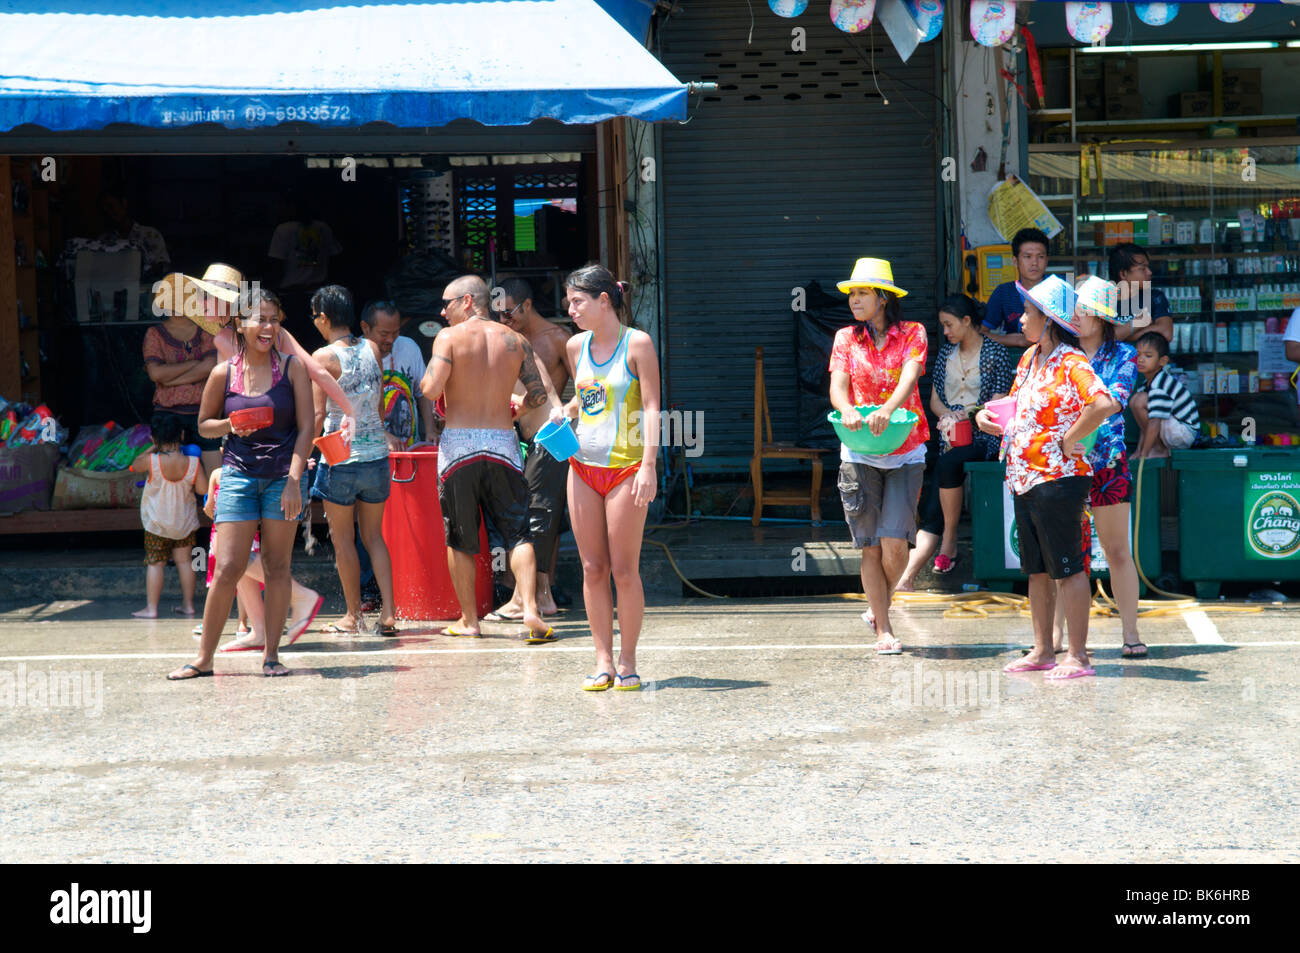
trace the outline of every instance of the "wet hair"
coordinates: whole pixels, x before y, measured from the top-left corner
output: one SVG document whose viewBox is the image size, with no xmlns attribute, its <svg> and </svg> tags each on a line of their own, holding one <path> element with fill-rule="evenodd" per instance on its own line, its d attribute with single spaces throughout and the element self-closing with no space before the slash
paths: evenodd
<svg viewBox="0 0 1300 953">
<path fill-rule="evenodd" d="M 247 320 L 259 315 L 262 303 L 270 303 L 275 307 L 282 320 L 284 316 L 283 305 L 277 294 L 268 288 L 263 287 L 259 284 L 247 293 L 247 298 L 241 297 L 240 301 L 235 303 L 238 309 L 234 314 L 238 320 L 232 321 L 231 329 L 234 334 L 237 352 L 242 355 L 245 351 L 246 345 L 242 331 L 238 325 L 238 321 Z"/>
<path fill-rule="evenodd" d="M 627 287 L 626 283 L 618 281 L 610 271 L 599 264 L 590 263 L 568 274 L 565 283 L 566 289 L 578 290 L 596 299 L 602 294 L 608 295 L 611 304 L 617 314 L 622 315 Z"/>
<path fill-rule="evenodd" d="M 183 421 L 177 415 L 169 413 L 154 414 L 150 422 L 151 438 L 156 448 L 174 444 L 179 445 L 183 437 L 184 427 Z"/>
<path fill-rule="evenodd" d="M 1039 229 L 1031 227 L 1020 229 L 1013 237 L 1012 244 L 1013 257 L 1018 257 L 1021 247 L 1027 243 L 1038 243 L 1043 245 L 1045 252 L 1050 246 L 1050 242 L 1046 234 Z"/>
<path fill-rule="evenodd" d="M 1110 280 L 1116 282 L 1121 280 L 1121 274 L 1133 267 L 1138 257 L 1143 257 L 1150 261 L 1150 256 L 1146 249 L 1133 243 L 1121 243 L 1111 250 L 1108 261 Z"/>
<path fill-rule="evenodd" d="M 1150 345 L 1156 352 L 1158 358 L 1168 357 L 1169 351 L 1169 342 L 1164 336 L 1157 332 L 1149 331 L 1139 337 L 1135 342 L 1135 346 Z"/>
<path fill-rule="evenodd" d="M 523 278 L 513 277 L 502 280 L 500 286 L 505 295 L 511 299 L 517 305 L 522 305 L 526 300 L 534 299 L 534 291 L 530 283 Z"/>
<path fill-rule="evenodd" d="M 974 299 L 964 294 L 953 294 L 944 299 L 938 311 L 951 314 L 959 319 L 969 319 L 973 325 L 977 325 L 982 321 L 984 308 Z"/>
<path fill-rule="evenodd" d="M 395 301 L 387 299 L 368 302 L 361 314 L 361 323 L 373 326 L 375 314 L 380 312 L 398 316 L 400 321 L 400 309 Z"/>
<path fill-rule="evenodd" d="M 355 318 L 355 314 L 352 296 L 346 288 L 340 285 L 328 285 L 318 289 L 311 297 L 310 306 L 313 314 L 324 314 L 328 320 L 331 328 L 336 329 L 344 328 L 351 329 Z"/>
</svg>

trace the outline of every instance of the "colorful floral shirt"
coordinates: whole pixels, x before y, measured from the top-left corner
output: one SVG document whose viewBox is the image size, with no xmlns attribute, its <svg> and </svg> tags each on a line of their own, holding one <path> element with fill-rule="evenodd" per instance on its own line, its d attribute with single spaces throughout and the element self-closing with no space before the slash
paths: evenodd
<svg viewBox="0 0 1300 953">
<path fill-rule="evenodd" d="M 1087 459 L 1065 458 L 1060 442 L 1068 430 L 1077 422 L 1086 405 L 1107 394 L 1107 389 L 1081 350 L 1059 344 L 1036 370 L 1032 362 L 1040 350 L 1035 344 L 1021 357 L 1010 393 L 1017 398 L 1015 414 L 1003 437 L 1002 454 L 1006 464 L 1006 481 L 1014 494 L 1022 495 L 1040 483 L 1076 476 L 1092 476 L 1093 470 Z"/>
<path fill-rule="evenodd" d="M 1128 344 L 1115 343 L 1109 345 L 1103 344 L 1090 360 L 1091 366 L 1111 394 L 1120 405 L 1120 411 L 1107 418 L 1100 426 L 1096 443 L 1088 459 L 1094 469 L 1108 469 L 1118 466 L 1125 453 L 1125 431 L 1123 409 L 1127 407 L 1137 382 L 1136 349 Z"/>
<path fill-rule="evenodd" d="M 878 350 L 870 332 L 858 325 L 840 329 L 836 334 L 831 354 L 829 370 L 845 372 L 849 375 L 849 395 L 854 406 L 883 405 L 891 398 L 900 380 L 905 362 L 916 360 L 924 373 L 928 345 L 924 326 L 914 322 L 900 322 L 887 329 L 884 346 Z M 892 455 L 902 455 L 927 442 L 930 434 L 918 388 L 914 385 L 902 407 L 915 413 L 919 419 L 908 438 Z"/>
</svg>

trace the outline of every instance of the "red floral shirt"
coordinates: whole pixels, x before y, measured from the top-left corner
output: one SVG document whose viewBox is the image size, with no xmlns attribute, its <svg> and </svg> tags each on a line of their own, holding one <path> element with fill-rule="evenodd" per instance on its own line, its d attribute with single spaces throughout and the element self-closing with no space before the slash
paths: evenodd
<svg viewBox="0 0 1300 953">
<path fill-rule="evenodd" d="M 888 328 L 883 348 L 877 349 L 870 333 L 854 334 L 860 325 L 843 328 L 836 333 L 829 368 L 832 372 L 839 371 L 849 374 L 849 395 L 854 406 L 883 405 L 891 398 L 900 380 L 905 363 L 910 360 L 918 361 L 923 374 L 927 353 L 927 336 L 923 325 L 913 322 L 901 322 Z M 903 455 L 926 443 L 930 434 L 918 389 L 915 384 L 902 407 L 915 413 L 919 419 L 908 438 L 892 455 Z"/>
<path fill-rule="evenodd" d="M 1009 396 L 1017 397 L 1015 414 L 1003 437 L 1002 450 L 1006 464 L 1006 479 L 1013 493 L 1020 496 L 1040 483 L 1076 476 L 1092 476 L 1093 470 L 1086 457 L 1065 458 L 1060 441 L 1078 420 L 1087 405 L 1110 393 L 1081 350 L 1059 344 L 1036 370 L 1032 362 L 1039 349 L 1033 345 L 1021 358 Z"/>
</svg>

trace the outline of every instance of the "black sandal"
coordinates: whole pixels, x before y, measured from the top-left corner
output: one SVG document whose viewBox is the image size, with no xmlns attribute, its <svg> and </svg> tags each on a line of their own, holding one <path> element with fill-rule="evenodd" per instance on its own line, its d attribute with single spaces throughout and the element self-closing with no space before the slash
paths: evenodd
<svg viewBox="0 0 1300 953">
<path fill-rule="evenodd" d="M 190 680 L 196 678 L 209 677 L 214 675 L 214 670 L 203 671 L 191 664 L 187 664 L 182 667 L 181 671 L 190 670 L 194 672 L 194 675 L 184 675 L 178 676 L 173 673 L 167 674 L 167 679 L 176 681 L 185 680 Z"/>
<path fill-rule="evenodd" d="M 284 677 L 292 674 L 291 670 L 286 667 L 278 660 L 263 663 L 263 673 L 264 677 Z M 282 671 L 276 671 L 277 666 L 284 670 Z"/>
<path fill-rule="evenodd" d="M 1133 643 L 1123 643 L 1121 650 L 1121 657 L 1126 658 L 1143 659 L 1148 657 L 1148 647 L 1140 641 Z M 1137 648 L 1140 647 L 1140 652 Z"/>
</svg>

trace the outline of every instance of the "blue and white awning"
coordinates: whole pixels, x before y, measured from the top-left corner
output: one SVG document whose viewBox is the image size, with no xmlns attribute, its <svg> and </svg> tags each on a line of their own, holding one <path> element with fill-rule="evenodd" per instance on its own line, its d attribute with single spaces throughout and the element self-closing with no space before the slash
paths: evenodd
<svg viewBox="0 0 1300 953">
<path fill-rule="evenodd" d="M 493 126 L 523 125 L 544 117 L 581 125 L 620 116 L 650 120 L 685 119 L 687 88 L 594 0 L 227 0 L 0 0 L 0 132 L 30 124 L 54 131 L 101 129 L 117 122 L 158 129 L 213 122 L 236 130 L 303 122 L 332 127 L 385 123 L 404 128 L 437 127 L 462 118 Z"/>
</svg>

